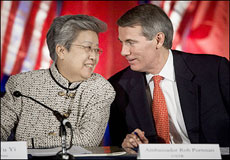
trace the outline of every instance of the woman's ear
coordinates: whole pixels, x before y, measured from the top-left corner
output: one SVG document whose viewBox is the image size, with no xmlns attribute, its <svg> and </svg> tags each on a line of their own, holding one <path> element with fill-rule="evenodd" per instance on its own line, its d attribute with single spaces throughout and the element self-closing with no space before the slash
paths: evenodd
<svg viewBox="0 0 230 160">
<path fill-rule="evenodd" d="M 59 44 L 57 44 L 56 47 L 56 52 L 59 59 L 64 59 L 65 53 L 65 47 Z"/>
<path fill-rule="evenodd" d="M 156 44 L 157 49 L 161 48 L 163 46 L 165 39 L 165 34 L 163 32 L 159 32 L 159 34 L 158 32 L 156 36 L 157 46 Z"/>
</svg>

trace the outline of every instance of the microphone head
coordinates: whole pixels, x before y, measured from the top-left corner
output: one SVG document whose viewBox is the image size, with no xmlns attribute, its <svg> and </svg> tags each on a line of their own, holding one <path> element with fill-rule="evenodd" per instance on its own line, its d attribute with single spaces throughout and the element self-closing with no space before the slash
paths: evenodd
<svg viewBox="0 0 230 160">
<path fill-rule="evenodd" d="M 71 124 L 67 119 L 63 119 L 62 125 L 63 123 L 63 125 L 69 127 L 67 128 L 72 128 Z"/>
<path fill-rule="evenodd" d="M 16 91 L 12 94 L 16 97 L 18 97 L 22 96 L 21 92 L 17 91 Z"/>
</svg>

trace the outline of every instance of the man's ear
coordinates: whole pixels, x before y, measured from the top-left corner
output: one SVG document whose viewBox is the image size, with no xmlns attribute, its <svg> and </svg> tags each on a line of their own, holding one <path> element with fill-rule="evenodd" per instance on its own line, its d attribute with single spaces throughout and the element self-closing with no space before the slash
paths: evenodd
<svg viewBox="0 0 230 160">
<path fill-rule="evenodd" d="M 155 36 L 157 43 L 156 48 L 157 46 L 157 49 L 161 48 L 163 46 L 165 39 L 165 34 L 162 32 L 161 32 L 157 33 L 157 35 Z"/>
<path fill-rule="evenodd" d="M 56 47 L 56 52 L 59 59 L 64 59 L 65 55 L 65 49 L 66 51 L 65 47 L 59 44 L 57 44 Z"/>
</svg>

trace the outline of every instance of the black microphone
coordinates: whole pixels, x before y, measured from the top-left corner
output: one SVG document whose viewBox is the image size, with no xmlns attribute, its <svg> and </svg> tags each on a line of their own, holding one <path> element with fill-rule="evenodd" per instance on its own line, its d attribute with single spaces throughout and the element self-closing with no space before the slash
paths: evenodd
<svg viewBox="0 0 230 160">
<path fill-rule="evenodd" d="M 19 97 L 23 95 L 18 91 L 16 91 L 12 94 L 16 97 Z"/>
<path fill-rule="evenodd" d="M 20 93 L 22 92 L 16 91 L 12 94 L 16 97 L 20 97 L 20 96 L 28 98 L 43 106 L 44 107 L 49 110 L 52 111 L 53 115 L 56 117 L 59 122 L 65 126 L 65 125 L 69 128 L 71 128 L 71 124 L 65 117 L 61 115 L 58 111 L 54 110 L 40 102 L 33 98 L 22 94 Z"/>
</svg>

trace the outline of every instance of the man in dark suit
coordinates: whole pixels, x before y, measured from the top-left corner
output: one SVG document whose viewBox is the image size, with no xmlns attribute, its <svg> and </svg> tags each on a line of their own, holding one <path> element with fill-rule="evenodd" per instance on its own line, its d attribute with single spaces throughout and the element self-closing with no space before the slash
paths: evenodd
<svg viewBox="0 0 230 160">
<path fill-rule="evenodd" d="M 157 6 L 150 4 L 143 4 L 135 7 L 125 13 L 118 21 L 119 39 L 122 45 L 122 49 L 121 53 L 131 65 L 108 79 L 116 90 L 116 98 L 112 104 L 109 125 L 111 140 L 111 145 L 115 145 L 122 146 L 128 153 L 136 153 L 132 149 L 142 143 L 182 143 L 186 144 L 193 143 L 217 143 L 224 147 L 230 147 L 230 130 L 229 115 L 230 111 L 229 98 L 229 62 L 227 59 L 213 55 L 192 54 L 171 50 L 172 45 L 173 31 L 172 23 L 165 13 Z M 154 80 L 154 76 L 161 77 L 159 84 L 161 92 L 163 95 L 163 102 L 160 103 L 165 105 L 166 109 L 166 118 L 158 117 L 155 112 L 157 104 L 157 94 L 154 90 L 156 81 Z M 165 128 L 166 138 L 159 132 L 159 123 L 162 119 L 166 122 L 160 127 Z"/>
</svg>

